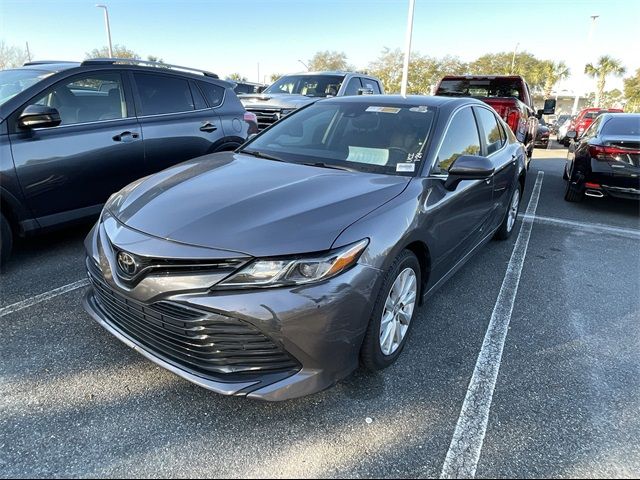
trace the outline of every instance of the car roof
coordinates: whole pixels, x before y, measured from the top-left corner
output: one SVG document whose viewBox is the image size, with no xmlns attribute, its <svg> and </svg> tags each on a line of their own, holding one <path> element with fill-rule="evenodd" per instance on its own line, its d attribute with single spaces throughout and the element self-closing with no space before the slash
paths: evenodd
<svg viewBox="0 0 640 480">
<path fill-rule="evenodd" d="M 80 62 L 63 61 L 55 60 L 43 60 L 39 61 L 28 62 L 21 67 L 16 68 L 13 70 L 18 70 L 23 69 L 49 72 L 53 73 L 61 71 L 80 66 Z"/>
<path fill-rule="evenodd" d="M 416 106 L 425 106 L 439 108 L 443 107 L 454 108 L 464 105 L 475 105 L 488 107 L 487 104 L 479 100 L 469 97 L 453 97 L 439 96 L 417 95 L 409 95 L 405 96 L 399 95 L 353 95 L 355 96 L 333 97 L 321 100 L 317 103 L 329 102 L 363 104 L 369 104 L 373 106 L 399 105 Z"/>
</svg>

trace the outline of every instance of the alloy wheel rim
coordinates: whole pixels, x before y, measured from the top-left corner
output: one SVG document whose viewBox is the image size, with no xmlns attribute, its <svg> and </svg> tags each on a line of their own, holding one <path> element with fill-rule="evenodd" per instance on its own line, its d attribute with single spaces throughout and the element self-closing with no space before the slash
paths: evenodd
<svg viewBox="0 0 640 480">
<path fill-rule="evenodd" d="M 520 196 L 519 189 L 516 189 L 514 192 L 511 203 L 509 207 L 507 229 L 511 231 L 515 223 L 517 216 L 519 204 L 519 198 Z"/>
<path fill-rule="evenodd" d="M 413 269 L 408 267 L 403 270 L 396 278 L 389 293 L 385 302 L 381 318 L 380 335 L 379 340 L 382 353 L 386 356 L 392 355 L 400 346 L 408 330 L 411 321 L 417 298 L 417 279 L 416 274 Z"/>
</svg>

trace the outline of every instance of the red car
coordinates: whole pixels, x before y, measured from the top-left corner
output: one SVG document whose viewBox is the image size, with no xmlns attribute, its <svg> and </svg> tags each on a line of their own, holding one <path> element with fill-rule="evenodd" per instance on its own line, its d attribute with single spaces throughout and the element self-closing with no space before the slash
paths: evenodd
<svg viewBox="0 0 640 480">
<path fill-rule="evenodd" d="M 598 116 L 603 113 L 623 113 L 623 109 L 584 108 L 572 122 L 568 130 L 569 131 L 576 131 L 576 138 L 580 137 L 584 131 L 586 131 Z M 565 144 L 568 145 L 569 139 L 565 139 Z"/>
</svg>

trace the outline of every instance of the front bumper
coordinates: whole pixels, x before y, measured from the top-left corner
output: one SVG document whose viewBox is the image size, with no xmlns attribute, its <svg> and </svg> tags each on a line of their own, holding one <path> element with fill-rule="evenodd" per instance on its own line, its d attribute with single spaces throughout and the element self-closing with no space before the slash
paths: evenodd
<svg viewBox="0 0 640 480">
<path fill-rule="evenodd" d="M 358 264 L 343 274 L 318 284 L 294 287 L 235 291 L 217 291 L 194 284 L 188 285 L 177 276 L 174 281 L 164 273 L 161 280 L 165 290 L 153 287 L 149 296 L 149 282 L 143 281 L 131 288 L 121 283 L 115 274 L 113 254 L 105 243 L 106 233 L 103 226 L 96 226 L 86 239 L 89 273 L 93 283 L 83 302 L 86 311 L 110 333 L 152 361 L 187 380 L 218 393 L 275 401 L 293 398 L 323 390 L 349 374 L 358 366 L 359 352 L 373 305 L 372 299 L 380 277 L 380 271 L 368 266 Z M 174 356 L 172 350 L 177 340 L 167 337 L 167 330 L 152 332 L 150 341 L 146 331 L 166 324 L 184 342 L 184 332 L 175 328 L 190 330 L 191 323 L 185 320 L 184 326 L 174 318 L 158 316 L 156 306 L 166 304 L 207 314 L 205 327 L 215 329 L 217 317 L 224 322 L 235 322 L 235 328 L 242 326 L 285 356 L 279 358 L 279 366 L 262 369 L 258 366 L 238 371 L 231 365 L 223 365 L 215 353 L 218 339 L 207 337 L 208 354 L 217 357 L 216 371 L 206 371 L 195 367 L 183 351 Z M 128 328 L 126 321 L 130 314 L 109 307 L 100 295 L 101 282 L 136 313 L 134 328 Z M 98 263 L 98 274 L 91 266 L 91 262 Z M 168 350 L 159 340 L 171 342 Z"/>
</svg>

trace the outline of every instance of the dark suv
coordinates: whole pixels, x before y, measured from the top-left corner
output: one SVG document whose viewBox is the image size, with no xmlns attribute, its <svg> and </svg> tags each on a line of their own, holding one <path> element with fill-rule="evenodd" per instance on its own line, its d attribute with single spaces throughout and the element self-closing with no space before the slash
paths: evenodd
<svg viewBox="0 0 640 480">
<path fill-rule="evenodd" d="M 31 62 L 20 68 L 0 72 L 0 227 L 1 233 L 0 262 L 8 258 L 13 238 L 97 215 L 110 195 L 135 180 L 180 162 L 210 153 L 237 149 L 257 127 L 254 115 L 246 112 L 233 90 L 233 84 L 219 80 L 216 74 L 163 64 L 115 59 L 98 59 L 82 62 Z"/>
</svg>

